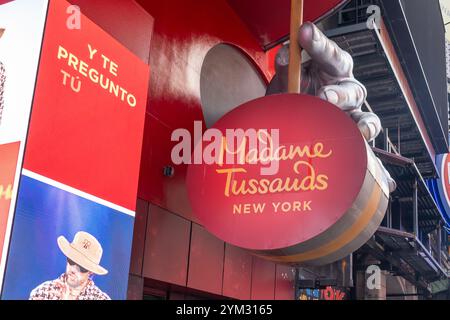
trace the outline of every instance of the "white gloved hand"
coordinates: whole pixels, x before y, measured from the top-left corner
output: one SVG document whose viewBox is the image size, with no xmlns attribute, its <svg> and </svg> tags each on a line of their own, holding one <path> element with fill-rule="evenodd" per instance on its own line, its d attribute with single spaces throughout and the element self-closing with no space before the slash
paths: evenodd
<svg viewBox="0 0 450 320">
<path fill-rule="evenodd" d="M 367 141 L 371 141 L 377 137 L 381 130 L 381 124 L 379 119 L 375 114 L 371 113 L 362 112 L 361 108 L 367 96 L 367 89 L 353 77 L 353 59 L 348 53 L 338 47 L 336 43 L 329 39 L 312 23 L 306 23 L 300 28 L 299 35 L 299 44 L 310 56 L 311 60 L 303 64 L 302 79 L 301 89 L 303 93 L 314 95 L 322 99 L 334 104 L 346 112 L 354 119 Z M 276 66 L 276 75 L 269 85 L 267 94 L 287 92 L 289 56 L 289 50 L 288 46 L 284 46 L 279 51 L 276 57 L 275 68 Z"/>
<path fill-rule="evenodd" d="M 368 142 L 374 140 L 381 131 L 381 121 L 375 113 L 361 111 L 367 96 L 367 91 L 363 84 L 354 78 L 353 71 L 353 60 L 350 54 L 341 49 L 336 43 L 328 38 L 313 24 L 308 22 L 299 29 L 298 45 L 305 50 L 311 59 L 303 64 L 301 89 L 302 93 L 314 95 L 337 106 L 349 115 L 356 123 L 362 134 Z M 287 92 L 288 82 L 289 50 L 288 46 L 283 46 L 277 54 L 275 63 L 276 73 L 267 90 L 267 95 Z M 386 176 L 391 193 L 396 189 L 396 183 L 385 169 Z"/>
</svg>

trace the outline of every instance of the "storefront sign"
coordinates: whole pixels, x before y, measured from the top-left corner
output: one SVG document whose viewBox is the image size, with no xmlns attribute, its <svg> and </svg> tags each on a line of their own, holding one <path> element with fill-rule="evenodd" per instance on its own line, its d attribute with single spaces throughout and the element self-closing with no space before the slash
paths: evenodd
<svg viewBox="0 0 450 320">
<path fill-rule="evenodd" d="M 14 223 L 2 299 L 126 299 L 139 170 L 149 75 L 149 67 L 86 17 L 81 15 L 81 29 L 67 28 L 69 2 L 61 0 L 50 0 L 38 76 Z M 80 281 L 86 274 L 95 275 L 89 283 L 89 290 L 73 297 L 58 284 Z M 80 271 L 78 280 L 70 276 L 68 270 Z"/>
<path fill-rule="evenodd" d="M 349 300 L 349 290 L 344 288 L 328 287 L 324 289 L 299 289 L 297 293 L 297 300 L 329 300 L 327 301 L 336 300 L 334 301 Z"/>
<path fill-rule="evenodd" d="M 194 213 L 208 230 L 228 243 L 251 250 L 262 257 L 281 262 L 303 262 L 313 264 L 321 264 L 335 261 L 349 254 L 363 244 L 373 234 L 383 218 L 388 203 L 388 187 L 382 169 L 353 121 L 335 106 L 313 97 L 296 95 L 280 95 L 261 98 L 242 105 L 219 120 L 214 127 L 226 136 L 227 130 L 240 128 L 242 132 L 260 132 L 258 142 L 247 137 L 232 141 L 223 138 L 223 152 L 226 156 L 234 156 L 235 162 L 221 161 L 210 164 L 193 164 L 189 166 L 187 179 L 189 195 Z M 266 166 L 278 168 L 272 174 L 260 170 Z M 269 134 L 275 130 L 278 134 L 275 144 Z"/>
</svg>

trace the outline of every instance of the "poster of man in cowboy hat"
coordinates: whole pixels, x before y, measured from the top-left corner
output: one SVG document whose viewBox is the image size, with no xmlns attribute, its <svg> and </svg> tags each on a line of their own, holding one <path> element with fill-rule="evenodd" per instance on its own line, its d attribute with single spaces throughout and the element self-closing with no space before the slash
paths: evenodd
<svg viewBox="0 0 450 320">
<path fill-rule="evenodd" d="M 16 231 L 12 236 L 2 295 L 3 300 L 24 300 L 28 299 L 53 300 L 124 300 L 127 296 L 134 217 L 87 198 L 80 193 L 76 194 L 62 185 L 55 187 L 50 179 L 45 183 L 29 176 L 22 175 L 20 192 L 15 216 L 14 227 Z"/>
<path fill-rule="evenodd" d="M 44 282 L 32 291 L 29 300 L 111 300 L 107 294 L 97 287 L 92 279 L 92 275 L 105 275 L 109 272 L 99 264 L 103 253 L 101 245 L 95 237 L 85 231 L 80 231 L 75 236 L 71 244 L 64 236 L 58 237 L 57 242 L 62 253 L 66 256 L 67 260 L 65 273 L 55 280 Z"/>
</svg>

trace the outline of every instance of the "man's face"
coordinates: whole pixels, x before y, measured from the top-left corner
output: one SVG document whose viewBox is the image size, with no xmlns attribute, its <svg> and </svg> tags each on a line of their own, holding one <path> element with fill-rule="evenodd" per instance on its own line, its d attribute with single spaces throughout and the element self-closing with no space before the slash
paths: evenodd
<svg viewBox="0 0 450 320">
<path fill-rule="evenodd" d="M 70 287 L 75 288 L 82 286 L 87 282 L 92 273 L 85 269 L 80 266 L 74 262 L 72 260 L 68 259 L 66 269 L 67 283 Z"/>
</svg>

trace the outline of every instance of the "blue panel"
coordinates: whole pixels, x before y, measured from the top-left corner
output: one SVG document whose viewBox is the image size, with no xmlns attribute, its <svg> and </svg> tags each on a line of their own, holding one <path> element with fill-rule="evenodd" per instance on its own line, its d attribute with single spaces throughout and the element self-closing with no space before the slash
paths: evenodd
<svg viewBox="0 0 450 320">
<path fill-rule="evenodd" d="M 94 283 L 113 299 L 126 299 L 127 288 L 134 219 L 133 217 L 25 176 L 22 176 L 6 273 L 2 299 L 28 299 L 30 292 L 41 283 L 58 278 L 65 271 L 66 259 L 57 245 L 57 238 L 63 234 L 70 242 L 78 231 L 85 231 L 96 237 L 103 247 L 103 254 L 100 264 L 109 271 L 106 276 L 93 276 Z"/>
<path fill-rule="evenodd" d="M 441 180 L 443 177 L 436 179 L 430 179 L 426 181 L 428 188 L 434 199 L 443 218 L 446 223 L 447 227 L 450 226 L 450 205 L 445 198 L 445 194 L 443 182 Z M 442 171 L 442 166 L 445 155 L 437 155 L 436 158 L 436 165 L 439 171 L 438 174 L 441 175 Z"/>
</svg>

